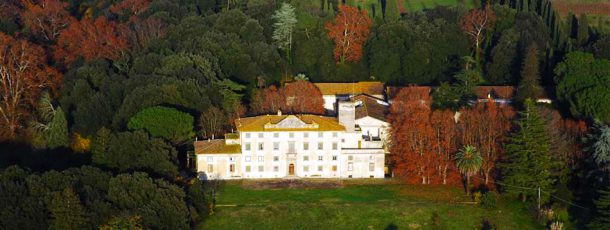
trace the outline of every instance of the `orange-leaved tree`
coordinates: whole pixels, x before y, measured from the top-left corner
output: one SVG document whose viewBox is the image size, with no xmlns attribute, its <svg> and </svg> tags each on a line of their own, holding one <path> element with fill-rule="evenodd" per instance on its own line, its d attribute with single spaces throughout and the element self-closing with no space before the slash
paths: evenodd
<svg viewBox="0 0 610 230">
<path fill-rule="evenodd" d="M 54 56 L 56 61 L 69 65 L 79 57 L 83 57 L 86 61 L 96 58 L 104 58 L 112 60 L 116 60 L 122 56 L 124 52 L 129 46 L 128 42 L 124 33 L 125 29 L 120 28 L 124 25 L 109 21 L 104 17 L 98 17 L 95 21 L 86 18 L 72 24 L 61 32 L 55 49 Z"/>
<path fill-rule="evenodd" d="M 148 8 L 151 2 L 150 0 L 124 0 L 120 2 L 115 4 L 110 7 L 110 12 L 120 15 L 132 15 L 137 16 L 146 11 Z"/>
<path fill-rule="evenodd" d="M 270 86 L 263 89 L 256 90 L 250 104 L 250 112 L 252 115 L 269 114 L 275 113 L 279 110 L 286 111 L 286 99 L 283 93 L 283 90 L 279 90 L 278 88 L 273 85 Z"/>
<path fill-rule="evenodd" d="M 41 39 L 46 42 L 55 41 L 60 34 L 61 30 L 65 29 L 75 20 L 66 9 L 68 7 L 68 3 L 57 0 L 41 0 L 37 2 L 33 2 L 29 0 L 21 0 L 24 7 L 24 11 L 21 15 L 23 21 L 25 25 L 32 33 L 36 38 Z"/>
<path fill-rule="evenodd" d="M 283 87 L 281 94 L 284 95 L 286 102 L 286 110 L 294 114 L 323 114 L 325 113 L 323 96 L 319 89 L 312 83 L 306 80 L 299 79 Z"/>
<path fill-rule="evenodd" d="M 325 26 L 329 37 L 335 42 L 334 55 L 336 61 L 342 63 L 349 61 L 353 62 L 358 61 L 362 58 L 363 52 L 363 46 L 370 32 L 370 26 L 372 25 L 372 21 L 365 10 L 359 10 L 355 7 L 345 5 L 341 5 L 339 8 L 339 12 L 333 20 L 326 23 Z"/>
<path fill-rule="evenodd" d="M 431 124 L 430 119 L 431 114 L 429 90 L 419 87 L 406 87 L 401 89 L 394 99 L 388 117 L 391 126 L 390 133 L 390 150 L 393 154 L 392 159 L 395 173 L 410 183 L 415 183 L 428 184 L 434 181 L 432 179 L 436 174 L 436 150 L 434 147 L 435 132 Z"/>
<path fill-rule="evenodd" d="M 458 130 L 455 118 L 454 117 L 454 112 L 450 110 L 437 110 L 432 112 L 431 118 L 431 123 L 434 133 L 434 146 L 436 157 L 436 171 L 439 177 L 437 179 L 443 184 L 459 184 L 460 180 L 460 175 L 455 167 L 454 156 L 458 150 L 459 144 Z"/>
<path fill-rule="evenodd" d="M 23 124 L 24 119 L 29 115 L 30 107 L 35 104 L 42 90 L 49 89 L 54 90 L 58 88 L 61 80 L 61 75 L 55 70 L 47 65 L 47 59 L 42 48 L 23 40 L 17 40 L 10 36 L 0 33 L 0 139 L 13 139 Z"/>
<path fill-rule="evenodd" d="M 498 105 L 490 99 L 487 103 L 477 103 L 474 108 L 463 109 L 460 116 L 459 123 L 462 139 L 462 145 L 475 147 L 480 153 L 483 159 L 481 168 L 484 178 L 484 183 L 487 184 L 492 180 L 493 174 L 496 169 L 496 164 L 501 158 L 504 151 L 503 146 L 504 141 L 511 129 L 513 119 L 515 114 L 511 106 L 503 105 Z"/>
<path fill-rule="evenodd" d="M 493 28 L 495 24 L 496 20 L 496 15 L 492 9 L 488 4 L 483 10 L 479 9 L 473 9 L 469 11 L 466 15 L 461 18 L 460 23 L 461 28 L 466 35 L 469 36 L 474 43 L 475 49 L 475 57 L 476 63 L 480 68 L 481 62 L 480 64 L 481 47 L 485 34 L 484 32 Z"/>
</svg>

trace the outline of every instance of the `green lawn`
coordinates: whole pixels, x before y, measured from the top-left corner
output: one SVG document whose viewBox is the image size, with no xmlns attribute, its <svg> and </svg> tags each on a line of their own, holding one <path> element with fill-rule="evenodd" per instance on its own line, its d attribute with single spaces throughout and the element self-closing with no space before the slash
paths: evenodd
<svg viewBox="0 0 610 230">
<path fill-rule="evenodd" d="M 394 181 L 380 180 L 351 180 L 344 182 L 342 188 L 292 189 L 245 189 L 242 183 L 252 184 L 252 182 L 233 181 L 223 185 L 218 198 L 216 213 L 201 224 L 198 229 L 385 229 L 395 227 L 399 229 L 480 229 L 484 220 L 501 229 L 543 229 L 544 227 L 536 224 L 523 204 L 502 198 L 495 209 L 486 209 L 471 203 L 459 188 L 440 186 L 417 186 L 400 184 Z M 432 221 L 434 215 L 438 216 L 437 221 Z"/>
</svg>

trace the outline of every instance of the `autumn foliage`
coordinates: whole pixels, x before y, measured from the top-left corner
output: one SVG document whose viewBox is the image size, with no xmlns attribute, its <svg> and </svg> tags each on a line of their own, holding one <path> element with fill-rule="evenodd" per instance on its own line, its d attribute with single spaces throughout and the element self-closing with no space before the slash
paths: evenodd
<svg viewBox="0 0 610 230">
<path fill-rule="evenodd" d="M 54 56 L 57 61 L 67 64 L 73 63 L 78 57 L 82 57 L 86 60 L 97 58 L 103 58 L 115 60 L 122 56 L 126 49 L 129 48 L 128 40 L 123 32 L 126 31 L 121 25 L 108 20 L 104 17 L 99 17 L 95 20 L 83 19 L 79 22 L 72 23 L 69 27 L 62 31 L 59 37 L 55 50 Z"/>
<path fill-rule="evenodd" d="M 334 55 L 336 61 L 342 63 L 346 61 L 355 62 L 361 60 L 363 53 L 363 46 L 370 32 L 370 26 L 372 25 L 372 21 L 365 10 L 359 10 L 355 7 L 345 5 L 341 5 L 339 8 L 339 12 L 334 20 L 326 23 L 325 27 L 328 33 L 328 36 L 335 42 Z"/>
<path fill-rule="evenodd" d="M 305 80 L 297 80 L 279 89 L 272 85 L 266 88 L 257 90 L 254 95 L 250 105 L 250 113 L 254 115 L 275 113 L 279 110 L 294 114 L 325 114 L 324 101 L 321 93 L 317 87 L 312 83 Z"/>
<path fill-rule="evenodd" d="M 484 10 L 478 9 L 473 9 L 468 12 L 460 21 L 460 25 L 463 32 L 474 42 L 475 50 L 475 55 L 477 64 L 480 64 L 481 47 L 484 37 L 485 33 L 484 32 L 493 28 L 495 24 L 496 20 L 496 16 L 494 12 L 490 6 L 486 6 Z"/>
<path fill-rule="evenodd" d="M 23 121 L 29 115 L 30 107 L 37 101 L 41 91 L 47 89 L 55 90 L 59 86 L 61 79 L 61 75 L 55 70 L 47 65 L 47 60 L 42 48 L 23 40 L 18 40 L 0 32 L 0 128 L 0 139 L 10 139 L 14 138 L 17 132 L 23 125 Z"/>
<path fill-rule="evenodd" d="M 75 20 L 66 9 L 68 7 L 68 3 L 57 0 L 41 0 L 37 2 L 33 2 L 29 0 L 21 0 L 25 9 L 21 16 L 24 23 L 30 30 L 34 36 L 47 42 L 56 40 L 60 34 L 61 30 L 66 28 L 75 21 Z"/>
<path fill-rule="evenodd" d="M 151 1 L 149 0 L 124 0 L 120 2 L 115 4 L 110 7 L 110 11 L 113 13 L 120 15 L 128 14 L 129 15 L 135 15 L 135 16 L 139 15 L 148 9 L 148 5 L 149 6 Z"/>
</svg>

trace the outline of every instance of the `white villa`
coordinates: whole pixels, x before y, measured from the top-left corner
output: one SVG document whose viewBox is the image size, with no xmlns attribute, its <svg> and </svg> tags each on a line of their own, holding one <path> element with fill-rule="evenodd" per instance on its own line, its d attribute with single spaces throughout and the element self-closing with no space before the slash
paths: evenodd
<svg viewBox="0 0 610 230">
<path fill-rule="evenodd" d="M 385 100 L 384 90 L 384 85 L 382 82 L 368 81 L 361 81 L 363 82 L 345 83 L 313 83 L 320 91 L 323 97 L 324 101 L 324 107 L 329 115 L 336 115 L 337 107 L 339 101 L 345 101 L 355 96 L 363 94 L 376 99 L 383 101 Z"/>
<path fill-rule="evenodd" d="M 204 140 L 195 142 L 196 166 L 197 170 L 202 177 L 212 179 L 282 178 L 383 178 L 386 171 L 385 162 L 386 151 L 384 142 L 389 125 L 385 120 L 385 104 L 377 98 L 365 95 L 359 95 L 337 103 L 338 109 L 338 117 L 311 115 L 284 115 L 280 112 L 274 114 L 236 119 L 235 126 L 238 132 L 227 134 L 223 140 Z"/>
</svg>

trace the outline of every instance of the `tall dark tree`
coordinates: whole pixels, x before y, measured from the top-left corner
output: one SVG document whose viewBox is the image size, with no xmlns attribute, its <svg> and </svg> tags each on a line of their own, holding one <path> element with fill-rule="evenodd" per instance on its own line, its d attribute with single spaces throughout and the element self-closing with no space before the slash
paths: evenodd
<svg viewBox="0 0 610 230">
<path fill-rule="evenodd" d="M 535 100 L 541 94 L 542 90 L 540 86 L 540 74 L 539 67 L 538 50 L 535 45 L 531 45 L 528 49 L 525 57 L 522 64 L 521 77 L 517 90 L 516 100 L 522 103 L 528 98 Z"/>
<path fill-rule="evenodd" d="M 534 189 L 517 189 L 511 186 L 516 186 L 528 188 L 539 188 L 545 192 L 540 195 L 543 202 L 547 201 L 550 197 L 548 193 L 553 191 L 553 186 L 554 180 L 551 176 L 551 168 L 550 141 L 545 129 L 544 121 L 538 113 L 536 109 L 535 104 L 530 98 L 525 101 L 525 107 L 516 123 L 517 128 L 510 137 L 506 146 L 506 156 L 505 161 L 501 165 L 502 173 L 504 176 L 502 182 L 509 185 L 503 188 L 508 192 L 519 195 L 523 201 L 535 198 L 538 192 Z"/>
</svg>

